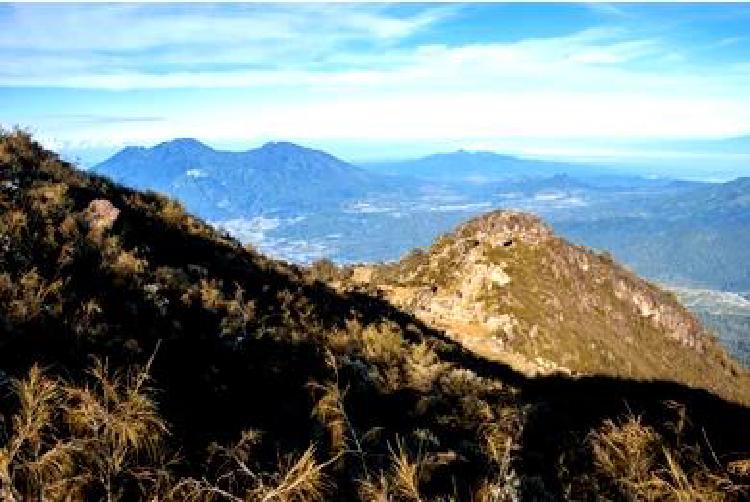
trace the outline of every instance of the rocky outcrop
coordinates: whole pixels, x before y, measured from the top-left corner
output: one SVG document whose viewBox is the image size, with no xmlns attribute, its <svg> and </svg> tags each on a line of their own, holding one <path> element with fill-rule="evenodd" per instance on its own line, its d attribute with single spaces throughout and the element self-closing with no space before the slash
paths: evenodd
<svg viewBox="0 0 750 502">
<path fill-rule="evenodd" d="M 101 233 L 106 230 L 110 229 L 119 216 L 120 212 L 109 200 L 103 199 L 95 199 L 90 202 L 83 214 L 84 218 L 92 232 L 97 233 Z"/>
<path fill-rule="evenodd" d="M 351 275 L 360 284 L 368 283 L 380 290 L 395 304 L 412 312 L 424 322 L 442 330 L 471 349 L 493 358 L 500 359 L 527 373 L 599 373 L 647 378 L 675 379 L 688 370 L 697 382 L 702 379 L 700 366 L 723 365 L 721 356 L 711 361 L 718 349 L 715 340 L 704 330 L 699 321 L 670 294 L 639 278 L 604 255 L 573 245 L 554 235 L 550 227 L 533 215 L 512 211 L 496 211 L 466 222 L 450 234 L 440 237 L 428 250 L 412 253 L 397 263 L 378 266 L 355 267 Z"/>
<path fill-rule="evenodd" d="M 494 246 L 510 247 L 516 242 L 536 245 L 546 241 L 553 236 L 551 229 L 539 218 L 531 214 L 514 211 L 495 211 L 470 220 L 459 227 L 454 234 L 461 238 L 475 239 L 481 242 L 486 242 Z"/>
<path fill-rule="evenodd" d="M 685 315 L 685 309 L 681 306 L 669 301 L 662 301 L 666 294 L 664 292 L 641 288 L 634 281 L 618 280 L 614 286 L 614 292 L 617 297 L 626 301 L 631 302 L 638 315 L 649 320 L 652 325 L 668 334 L 673 339 L 687 347 L 701 352 L 704 348 L 703 327 L 693 315 Z"/>
</svg>

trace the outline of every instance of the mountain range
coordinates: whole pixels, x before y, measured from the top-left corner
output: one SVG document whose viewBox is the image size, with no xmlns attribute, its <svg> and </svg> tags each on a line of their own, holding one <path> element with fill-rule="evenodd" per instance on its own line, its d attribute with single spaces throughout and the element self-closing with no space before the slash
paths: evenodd
<svg viewBox="0 0 750 502">
<path fill-rule="evenodd" d="M 472 151 L 460 150 L 455 152 L 434 154 L 421 158 L 409 160 L 365 164 L 367 168 L 377 172 L 425 179 L 431 181 L 481 183 L 515 180 L 521 178 L 529 178 L 548 177 L 563 173 L 570 174 L 585 172 L 591 174 L 595 169 L 583 166 L 563 163 L 519 158 L 514 156 L 482 151 Z"/>
<path fill-rule="evenodd" d="M 132 189 L 74 168 L 21 132 L 0 134 L 0 412 L 4 429 L 0 444 L 0 496 L 5 500 L 191 500 L 268 501 L 438 501 L 581 500 L 743 500 L 750 494 L 749 375 L 672 295 L 619 266 L 611 257 L 568 243 L 537 217 L 517 211 L 495 211 L 466 221 L 431 244 L 389 264 L 339 266 L 322 261 L 309 268 L 269 258 L 210 226 L 165 195 Z"/>
<path fill-rule="evenodd" d="M 361 195 L 376 186 L 382 188 L 386 180 L 325 153 L 284 142 L 272 142 L 255 149 L 242 152 L 217 151 L 194 139 L 176 139 L 150 148 L 128 147 L 93 168 L 97 172 L 130 186 L 164 192 L 183 200 L 194 211 L 208 218 L 219 219 L 253 214 L 283 212 L 288 208 L 309 209 L 326 205 L 328 201 Z"/>
<path fill-rule="evenodd" d="M 226 227 L 251 238 L 264 249 L 288 258 L 317 256 L 349 261 L 394 259 L 415 246 L 427 244 L 432 237 L 458 223 L 463 218 L 487 208 L 506 207 L 535 211 L 547 218 L 564 235 L 581 244 L 609 251 L 645 276 L 667 283 L 740 291 L 750 290 L 750 274 L 743 265 L 749 261 L 750 184 L 746 178 L 717 185 L 660 178 L 652 179 L 608 171 L 594 166 L 548 162 L 483 152 L 460 151 L 407 161 L 358 167 L 322 152 L 279 141 L 243 152 L 217 151 L 193 139 L 178 139 L 149 148 L 128 147 L 93 169 L 129 186 L 159 191 L 178 198 L 188 209 L 214 222 L 229 222 Z M 357 240 L 332 237 L 361 235 L 371 226 L 393 229 L 388 234 L 378 230 L 359 247 L 351 246 Z M 317 255 L 290 251 L 307 246 L 319 250 Z"/>
</svg>

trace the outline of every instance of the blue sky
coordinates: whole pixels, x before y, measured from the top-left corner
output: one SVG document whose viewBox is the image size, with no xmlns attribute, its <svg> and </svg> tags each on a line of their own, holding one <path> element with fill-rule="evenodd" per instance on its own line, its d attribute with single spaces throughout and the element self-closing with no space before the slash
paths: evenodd
<svg viewBox="0 0 750 502">
<path fill-rule="evenodd" d="M 127 144 L 149 145 L 174 137 L 193 136 L 214 145 L 241 148 L 281 139 L 325 148 L 350 159 L 394 158 L 463 147 L 550 156 L 633 155 L 635 145 L 750 135 L 750 4 L 596 4 L 272 4 L 266 5 L 0 4 L 0 124 L 26 126 L 48 145 L 70 152 L 107 152 Z"/>
</svg>

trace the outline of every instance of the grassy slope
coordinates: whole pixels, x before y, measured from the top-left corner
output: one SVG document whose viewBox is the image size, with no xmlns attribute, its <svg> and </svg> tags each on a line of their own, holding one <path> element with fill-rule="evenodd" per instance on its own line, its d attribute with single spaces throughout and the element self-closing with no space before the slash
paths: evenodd
<svg viewBox="0 0 750 502">
<path fill-rule="evenodd" d="M 414 295 L 425 294 L 426 289 L 437 286 L 436 299 L 463 299 L 466 293 L 460 291 L 464 278 L 475 262 L 500 266 L 510 278 L 509 283 L 481 288 L 476 299 L 487 315 L 510 315 L 517 323 L 511 334 L 485 329 L 485 336 L 501 339 L 503 347 L 532 361 L 541 358 L 578 373 L 618 377 L 677 381 L 708 389 L 735 401 L 750 402 L 750 379 L 713 337 L 702 329 L 697 319 L 680 304 L 673 295 L 639 278 L 605 256 L 596 254 L 549 234 L 541 222 L 531 216 L 497 212 L 473 220 L 461 226 L 454 232 L 438 239 L 432 247 L 422 254 L 413 254 L 398 263 L 377 268 L 374 282 L 414 287 Z M 484 232 L 488 226 L 520 225 L 512 245 L 505 246 L 493 241 L 493 234 Z M 658 314 L 642 315 L 632 298 L 637 296 L 646 305 L 663 309 Z M 523 238 L 523 232 L 538 232 L 545 234 L 541 241 Z M 660 323 L 654 320 L 657 315 L 669 320 Z M 456 315 L 464 308 L 459 300 Z"/>
<path fill-rule="evenodd" d="M 19 132 L 0 136 L 0 384 L 6 387 L 0 402 L 4 432 L 0 446 L 0 495 L 5 499 L 62 498 L 63 494 L 82 499 L 199 499 L 212 496 L 221 500 L 416 499 L 498 500 L 515 491 L 529 499 L 562 498 L 574 491 L 579 499 L 640 493 L 619 469 L 603 465 L 600 451 L 615 452 L 588 436 L 593 429 L 610 438 L 607 422 L 632 409 L 656 433 L 654 444 L 675 455 L 688 483 L 674 490 L 707 489 L 720 496 L 739 492 L 742 479 L 728 464 L 750 450 L 746 429 L 748 409 L 705 392 L 672 383 L 639 382 L 609 377 L 528 379 L 511 369 L 468 352 L 439 333 L 380 298 L 362 292 L 340 293 L 315 280 L 308 271 L 267 259 L 184 213 L 177 203 L 158 195 L 133 191 L 76 171 Z M 111 229 L 93 231 L 85 213 L 92 200 L 106 199 L 120 212 Z M 645 478 L 662 479 L 667 457 L 659 456 L 643 468 Z M 675 405 L 692 419 L 675 432 Z M 702 437 L 709 437 L 720 463 L 716 464 Z M 111 374 L 139 365 L 130 378 Z M 698 445 L 694 456 L 683 455 L 684 445 Z M 144 385 L 147 369 L 153 390 Z"/>
</svg>

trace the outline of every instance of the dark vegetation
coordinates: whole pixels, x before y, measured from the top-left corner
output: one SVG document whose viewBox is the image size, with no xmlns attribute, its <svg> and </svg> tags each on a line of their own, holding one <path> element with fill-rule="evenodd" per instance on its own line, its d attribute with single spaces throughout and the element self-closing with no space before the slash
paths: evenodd
<svg viewBox="0 0 750 502">
<path fill-rule="evenodd" d="M 4 500 L 396 500 L 635 499 L 712 500 L 739 499 L 745 495 L 750 454 L 749 409 L 704 391 L 669 382 L 638 382 L 604 377 L 527 379 L 503 366 L 474 356 L 383 300 L 363 292 L 337 293 L 308 271 L 265 258 L 185 213 L 179 204 L 158 194 L 136 192 L 75 170 L 20 132 L 0 136 L 0 473 L 0 497 Z"/>
</svg>

